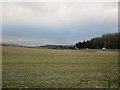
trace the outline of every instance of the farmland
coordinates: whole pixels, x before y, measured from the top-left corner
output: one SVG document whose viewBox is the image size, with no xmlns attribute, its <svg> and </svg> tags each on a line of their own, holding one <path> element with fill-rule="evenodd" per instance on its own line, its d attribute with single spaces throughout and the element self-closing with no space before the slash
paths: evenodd
<svg viewBox="0 0 120 90">
<path fill-rule="evenodd" d="M 4 46 L 6 47 L 2 47 L 2 84 L 3 88 L 117 88 L 118 86 L 118 52 L 113 50 L 104 51 L 100 49 L 76 50 L 70 50 L 52 49 L 38 48 L 40 49 L 34 48 L 28 48 L 14 47 Z"/>
</svg>

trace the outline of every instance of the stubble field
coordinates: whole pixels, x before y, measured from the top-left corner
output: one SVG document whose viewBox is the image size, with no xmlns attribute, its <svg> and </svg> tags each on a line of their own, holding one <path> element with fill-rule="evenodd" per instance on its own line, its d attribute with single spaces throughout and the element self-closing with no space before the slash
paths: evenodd
<svg viewBox="0 0 120 90">
<path fill-rule="evenodd" d="M 118 86 L 118 52 L 114 51 L 92 50 L 94 49 L 84 50 L 67 50 L 47 49 L 26 48 L 16 47 L 2 47 L 2 84 L 3 88 L 117 88 Z"/>
</svg>

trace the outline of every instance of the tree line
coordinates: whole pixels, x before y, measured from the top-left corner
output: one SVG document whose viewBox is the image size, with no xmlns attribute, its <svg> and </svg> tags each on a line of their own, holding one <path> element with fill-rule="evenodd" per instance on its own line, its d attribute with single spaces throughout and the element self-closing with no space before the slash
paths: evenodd
<svg viewBox="0 0 120 90">
<path fill-rule="evenodd" d="M 104 48 L 109 49 L 120 49 L 119 45 L 120 37 L 119 39 L 120 33 L 108 33 L 110 34 L 105 34 L 100 37 L 93 38 L 89 40 L 85 41 L 85 40 L 82 42 L 80 42 L 76 43 L 74 47 L 78 49 L 85 48 L 96 49 L 100 49 Z"/>
</svg>

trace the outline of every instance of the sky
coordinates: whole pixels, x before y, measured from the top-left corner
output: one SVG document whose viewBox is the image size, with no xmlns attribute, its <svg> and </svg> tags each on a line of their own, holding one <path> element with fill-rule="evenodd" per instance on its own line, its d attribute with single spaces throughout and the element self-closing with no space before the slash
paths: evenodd
<svg viewBox="0 0 120 90">
<path fill-rule="evenodd" d="M 101 36 L 102 34 L 119 32 L 118 31 L 118 3 L 116 2 L 102 2 L 104 3 L 96 2 L 68 2 L 19 2 L 11 2 L 7 3 L 2 3 L 2 42 L 4 43 L 8 43 L 24 45 L 28 45 L 32 46 L 37 45 L 41 46 L 44 45 L 73 45 L 78 42 L 81 41 L 85 40 L 89 40 L 92 38 Z"/>
</svg>

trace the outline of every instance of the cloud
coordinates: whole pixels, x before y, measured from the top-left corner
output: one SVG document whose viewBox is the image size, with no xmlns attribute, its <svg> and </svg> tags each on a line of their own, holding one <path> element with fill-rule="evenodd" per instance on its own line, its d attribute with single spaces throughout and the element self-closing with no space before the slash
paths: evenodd
<svg viewBox="0 0 120 90">
<path fill-rule="evenodd" d="M 70 3 L 72 2 L 66 3 L 51 3 L 53 2 L 47 3 L 43 2 L 39 3 L 27 3 L 23 2 L 25 3 L 3 3 L 3 23 L 12 24 L 10 23 L 21 24 L 34 25 L 48 27 L 53 27 L 78 26 L 84 26 L 89 25 L 95 23 L 106 23 L 110 24 L 110 25 L 115 23 L 117 19 L 118 11 L 117 3 L 81 3 Z"/>
<path fill-rule="evenodd" d="M 4 43 L 9 43 L 23 45 L 35 45 L 39 46 L 46 45 L 72 45 L 76 43 L 77 42 L 79 41 L 77 40 L 71 41 L 67 40 L 69 41 L 61 40 L 57 40 L 46 38 L 40 38 L 36 39 L 32 38 L 24 38 L 15 36 L 11 37 L 13 36 L 7 36 L 9 37 L 4 37 L 2 41 Z"/>
<path fill-rule="evenodd" d="M 4 37 L 3 41 L 1 42 L 5 43 L 4 42 L 16 44 L 23 45 L 44 45 L 55 44 L 57 44 L 55 43 L 60 44 L 59 42 L 53 40 L 47 39 L 40 39 L 39 37 L 39 39 L 25 38 L 17 37 L 15 36 L 11 37 L 13 36 L 10 37 L 9 35 L 8 37 Z"/>
<path fill-rule="evenodd" d="M 101 35 L 105 33 L 113 33 L 118 30 L 114 29 L 112 29 L 101 27 L 102 28 L 88 27 L 83 27 L 79 28 L 81 27 L 71 28 L 72 27 L 64 28 L 48 28 L 44 27 L 44 28 L 28 26 L 14 25 L 10 25 L 8 26 L 2 26 L 4 27 L 3 30 L 2 35 L 3 33 L 3 42 L 10 43 L 26 45 L 38 45 L 55 44 L 72 45 L 76 43 L 77 42 L 90 39 L 94 37 L 100 36 Z"/>
<path fill-rule="evenodd" d="M 3 42 L 13 43 L 17 44 L 28 45 L 36 45 L 57 44 L 74 44 L 79 41 L 87 40 L 91 38 L 99 36 L 106 33 L 113 33 L 118 31 L 118 3 L 113 2 L 95 3 L 89 2 L 91 3 L 86 2 L 86 3 L 81 2 L 77 2 L 75 3 L 71 2 L 67 3 L 68 2 L 61 3 L 63 2 L 57 3 L 53 2 L 55 3 L 49 2 L 50 3 L 45 2 L 41 2 L 37 3 L 29 2 L 16 3 L 12 2 L 13 3 L 2 3 L 2 7 L 3 33 Z"/>
</svg>

